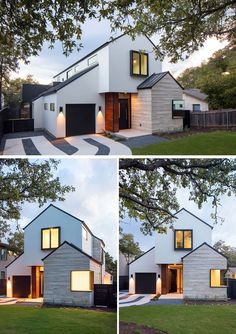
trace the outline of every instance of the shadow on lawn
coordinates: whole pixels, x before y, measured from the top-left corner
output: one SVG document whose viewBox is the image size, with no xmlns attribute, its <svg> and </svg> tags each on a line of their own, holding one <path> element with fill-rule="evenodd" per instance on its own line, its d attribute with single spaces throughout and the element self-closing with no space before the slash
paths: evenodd
<svg viewBox="0 0 236 334">
<path fill-rule="evenodd" d="M 167 334 L 169 333 L 160 330 L 143 325 L 139 325 L 135 323 L 128 323 L 121 321 L 120 320 L 119 329 L 120 329 L 119 333 L 122 334 Z"/>
</svg>

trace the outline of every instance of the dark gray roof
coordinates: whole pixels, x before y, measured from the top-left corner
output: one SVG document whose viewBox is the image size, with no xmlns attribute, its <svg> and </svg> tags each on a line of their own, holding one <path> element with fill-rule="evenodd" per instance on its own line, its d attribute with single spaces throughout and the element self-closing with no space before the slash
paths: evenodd
<svg viewBox="0 0 236 334">
<path fill-rule="evenodd" d="M 22 87 L 22 101 L 25 102 L 30 102 L 34 99 L 40 94 L 41 94 L 48 89 L 51 88 L 51 85 L 32 84 L 23 84 Z"/>
<path fill-rule="evenodd" d="M 184 93 L 190 96 L 194 97 L 203 101 L 205 101 L 207 99 L 207 95 L 201 92 L 199 89 L 195 88 L 188 88 L 190 89 L 186 89 L 185 88 Z"/>
<path fill-rule="evenodd" d="M 214 251 L 220 255 L 226 258 L 227 260 L 227 257 L 223 254 L 208 244 L 208 243 L 205 242 L 203 243 L 196 248 L 189 252 L 189 253 L 182 257 L 182 260 L 194 252 L 200 248 L 205 245 L 207 246 Z"/>
<path fill-rule="evenodd" d="M 81 77 L 99 65 L 97 64 L 93 64 L 95 65 L 90 66 L 79 72 L 74 75 L 65 81 L 61 82 L 56 85 L 53 86 L 46 90 L 41 94 L 37 96 L 34 100 L 38 99 L 39 97 L 49 95 L 54 93 L 61 89 L 72 82 L 80 77 Z"/>
<path fill-rule="evenodd" d="M 179 82 L 173 77 L 169 71 L 165 71 L 167 72 L 155 73 L 154 73 L 142 82 L 137 88 L 138 89 L 149 89 L 153 87 L 156 84 L 163 78 L 168 74 L 174 79 L 179 86 L 183 89 L 183 88 Z"/>
</svg>

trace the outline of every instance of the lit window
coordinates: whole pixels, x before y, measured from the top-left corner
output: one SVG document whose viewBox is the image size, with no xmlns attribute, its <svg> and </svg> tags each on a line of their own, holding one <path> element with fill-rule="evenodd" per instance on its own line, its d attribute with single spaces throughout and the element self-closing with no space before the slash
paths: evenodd
<svg viewBox="0 0 236 334">
<path fill-rule="evenodd" d="M 88 233 L 84 226 L 82 226 L 82 235 L 85 240 L 88 240 Z"/>
<path fill-rule="evenodd" d="M 58 227 L 54 228 L 42 229 L 41 232 L 41 239 L 42 249 L 53 249 L 59 247 L 60 241 L 60 228 Z"/>
<path fill-rule="evenodd" d="M 131 75 L 148 76 L 148 54 L 135 51 L 131 51 L 130 55 L 131 55 L 130 59 L 131 63 L 130 65 L 131 71 Z"/>
<path fill-rule="evenodd" d="M 225 281 L 224 283 L 226 270 L 215 269 L 211 269 L 210 272 L 210 287 L 222 287 L 226 286 Z"/>
<path fill-rule="evenodd" d="M 95 55 L 91 57 L 88 59 L 88 66 L 89 66 L 97 62 L 97 55 Z"/>
<path fill-rule="evenodd" d="M 175 249 L 188 249 L 188 250 L 192 249 L 192 230 L 175 230 Z"/>
<path fill-rule="evenodd" d="M 50 103 L 50 111 L 55 111 L 55 103 Z"/>
<path fill-rule="evenodd" d="M 48 110 L 48 103 L 44 103 L 44 110 Z"/>
<path fill-rule="evenodd" d="M 91 271 L 72 271 L 71 274 L 71 291 L 91 291 L 93 290 L 94 280 L 94 273 Z"/>
</svg>

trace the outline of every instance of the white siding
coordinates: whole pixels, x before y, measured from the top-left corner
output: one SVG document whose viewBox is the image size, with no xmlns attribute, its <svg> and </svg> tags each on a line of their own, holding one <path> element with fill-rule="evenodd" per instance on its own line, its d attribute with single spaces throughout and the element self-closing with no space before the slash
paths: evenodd
<svg viewBox="0 0 236 334">
<path fill-rule="evenodd" d="M 60 137 L 60 133 L 58 131 L 58 119 L 57 121 L 58 115 L 58 109 L 57 100 L 57 96 L 55 93 L 50 95 L 44 96 L 43 101 L 43 106 L 44 108 L 44 103 L 47 103 L 48 105 L 48 110 L 44 110 L 43 108 L 43 124 L 45 129 L 51 134 L 56 137 Z M 55 105 L 55 111 L 51 111 L 50 108 L 50 103 L 54 103 Z"/>
<path fill-rule="evenodd" d="M 200 104 L 201 111 L 208 111 L 209 109 L 208 103 L 199 99 L 193 97 L 187 94 L 183 93 L 183 99 L 185 102 L 185 109 L 188 110 L 193 111 L 193 104 Z"/>
<path fill-rule="evenodd" d="M 42 129 L 44 129 L 44 121 L 43 117 L 44 109 L 43 111 L 44 106 L 43 105 L 44 101 L 43 97 L 41 97 L 34 101 L 33 100 L 32 107 L 32 116 L 34 120 L 34 126 L 35 130 Z"/>
</svg>

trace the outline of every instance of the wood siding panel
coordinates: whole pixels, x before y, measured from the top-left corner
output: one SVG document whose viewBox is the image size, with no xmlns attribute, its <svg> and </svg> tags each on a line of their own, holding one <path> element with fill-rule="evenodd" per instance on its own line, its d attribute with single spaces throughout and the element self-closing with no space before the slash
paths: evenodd
<svg viewBox="0 0 236 334">
<path fill-rule="evenodd" d="M 118 132 L 119 130 L 119 110 L 118 97 L 118 93 L 106 93 L 105 96 L 105 130 L 114 132 Z"/>
<path fill-rule="evenodd" d="M 32 298 L 39 298 L 40 296 L 40 267 L 38 266 L 32 266 L 31 271 L 31 290 L 32 288 L 31 294 L 32 292 Z"/>
<path fill-rule="evenodd" d="M 168 265 L 166 264 L 162 264 L 161 267 L 161 294 L 167 294 L 168 292 Z"/>
</svg>

